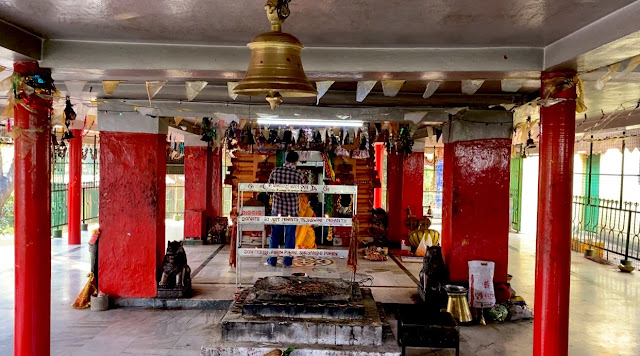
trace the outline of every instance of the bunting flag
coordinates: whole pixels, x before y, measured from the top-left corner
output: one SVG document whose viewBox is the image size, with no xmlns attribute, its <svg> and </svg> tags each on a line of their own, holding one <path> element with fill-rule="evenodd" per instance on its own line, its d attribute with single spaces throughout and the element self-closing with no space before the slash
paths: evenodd
<svg viewBox="0 0 640 356">
<path fill-rule="evenodd" d="M 335 81 L 320 81 L 316 82 L 316 87 L 318 94 L 317 93 L 317 98 L 316 105 L 320 104 L 319 103 L 319 100 L 323 97 Z"/>
<path fill-rule="evenodd" d="M 616 63 L 609 66 L 608 67 L 607 73 L 605 74 L 596 81 L 595 88 L 598 90 L 602 90 L 610 79 L 613 77 L 620 67 L 622 63 Z"/>
<path fill-rule="evenodd" d="M 146 81 L 146 86 L 148 97 L 149 103 L 151 103 L 151 101 L 155 96 L 162 88 L 166 82 L 167 81 Z"/>
<path fill-rule="evenodd" d="M 208 83 L 209 82 L 203 81 L 188 81 L 186 82 L 185 83 L 185 92 L 187 100 L 190 101 L 194 100 L 197 95 L 204 89 Z"/>
<path fill-rule="evenodd" d="M 502 91 L 507 92 L 516 92 L 521 88 L 524 83 L 524 80 L 516 79 L 503 79 L 501 82 L 501 87 Z"/>
<path fill-rule="evenodd" d="M 95 122 L 97 117 L 94 115 L 88 115 L 86 116 L 85 129 L 90 131 Z"/>
<path fill-rule="evenodd" d="M 11 75 L 0 81 L 0 92 L 4 92 L 9 90 L 12 89 L 13 85 L 13 78 Z"/>
<path fill-rule="evenodd" d="M 87 82 L 88 81 L 65 81 L 64 83 L 67 89 L 68 93 L 68 95 L 72 98 L 77 99 L 81 99 L 83 89 Z"/>
<path fill-rule="evenodd" d="M 431 97 L 436 91 L 442 82 L 443 81 L 429 81 L 427 85 L 424 93 L 423 94 L 423 98 L 426 98 L 424 99 Z"/>
<path fill-rule="evenodd" d="M 627 73 L 632 72 L 639 64 L 640 66 L 640 55 L 638 55 L 633 57 L 629 60 L 629 62 L 626 67 L 625 70 L 621 73 Z"/>
<path fill-rule="evenodd" d="M 201 117 L 196 117 L 194 120 L 194 125 L 199 126 L 201 125 L 203 118 Z"/>
<path fill-rule="evenodd" d="M 382 80 L 381 82 L 384 96 L 391 97 L 395 97 L 401 89 L 405 82 L 405 80 Z"/>
<path fill-rule="evenodd" d="M 234 93 L 235 86 L 236 88 L 239 84 L 239 82 L 227 82 L 228 89 L 228 93 L 230 97 L 231 98 L 235 101 L 238 96 L 239 95 Z"/>
<path fill-rule="evenodd" d="M 484 82 L 484 80 L 463 80 L 462 83 L 462 93 L 469 95 L 473 94 L 481 87 Z"/>
<path fill-rule="evenodd" d="M 13 111 L 15 104 L 13 100 L 9 100 L 7 105 L 0 115 L 0 117 L 4 117 L 9 118 L 14 116 Z"/>
<path fill-rule="evenodd" d="M 122 81 L 116 80 L 103 80 L 102 82 L 103 90 L 106 95 L 113 95 L 117 87 L 121 82 Z"/>
<path fill-rule="evenodd" d="M 182 122 L 184 118 L 182 117 L 174 117 L 174 121 L 176 126 L 177 126 Z"/>
<path fill-rule="evenodd" d="M 373 88 L 377 82 L 378 81 L 358 81 L 357 86 L 356 100 L 357 102 L 361 102 L 365 100 L 365 99 L 369 93 Z"/>
</svg>

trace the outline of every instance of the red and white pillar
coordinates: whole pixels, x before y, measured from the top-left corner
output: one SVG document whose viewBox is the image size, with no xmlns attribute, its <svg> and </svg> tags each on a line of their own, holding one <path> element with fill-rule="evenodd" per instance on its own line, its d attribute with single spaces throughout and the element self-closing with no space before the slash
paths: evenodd
<svg viewBox="0 0 640 356">
<path fill-rule="evenodd" d="M 167 124 L 164 120 L 141 115 L 135 112 L 101 114 L 99 118 L 100 142 L 100 201 L 99 222 L 101 230 L 99 264 L 100 290 L 114 297 L 156 297 L 156 275 L 162 263 L 165 249 L 166 161 L 166 144 Z"/>
<path fill-rule="evenodd" d="M 68 245 L 76 245 L 81 243 L 81 220 L 82 198 L 82 136 L 83 130 L 79 129 L 75 129 L 71 131 L 75 138 L 69 140 L 69 172 L 68 195 Z"/>
<path fill-rule="evenodd" d="M 507 279 L 508 253 L 510 156 L 512 121 L 512 113 L 507 111 L 487 110 L 469 110 L 455 115 L 443 129 L 444 151 L 442 240 L 441 244 L 445 261 L 450 270 L 450 279 L 457 282 L 468 281 L 468 260 L 485 260 L 495 262 L 494 283 L 505 283 Z"/>
<path fill-rule="evenodd" d="M 185 174 L 185 206 L 184 235 L 185 239 L 194 239 L 201 240 L 205 238 L 206 234 L 207 205 L 209 201 L 211 183 L 210 185 L 209 159 L 210 153 L 207 142 L 201 141 L 199 136 L 190 135 L 185 137 L 185 154 L 184 158 Z"/>
<path fill-rule="evenodd" d="M 575 73 L 569 72 L 542 73 L 542 93 L 551 92 L 550 98 L 567 99 L 550 106 L 542 106 L 540 110 L 540 121 L 537 240 L 536 257 L 534 340 L 533 355 L 557 356 L 568 355 L 569 297 L 571 255 L 571 215 L 572 201 L 573 159 L 575 136 L 575 126 L 576 90 L 575 86 L 560 92 L 553 92 L 558 79 L 572 80 Z"/>
<path fill-rule="evenodd" d="M 15 124 L 14 129 L 18 127 L 23 130 L 23 134 L 15 140 L 15 188 L 14 192 L 15 226 L 15 300 L 14 351 L 15 356 L 48 356 L 50 352 L 50 305 L 51 283 L 51 202 L 50 198 L 51 188 L 50 177 L 51 139 L 49 115 L 53 102 L 32 93 L 28 98 L 28 105 L 36 112 L 31 112 L 22 105 L 16 105 L 14 109 Z M 39 74 L 50 85 L 50 70 L 40 68 L 36 62 L 15 62 L 14 71 L 23 76 Z"/>
</svg>

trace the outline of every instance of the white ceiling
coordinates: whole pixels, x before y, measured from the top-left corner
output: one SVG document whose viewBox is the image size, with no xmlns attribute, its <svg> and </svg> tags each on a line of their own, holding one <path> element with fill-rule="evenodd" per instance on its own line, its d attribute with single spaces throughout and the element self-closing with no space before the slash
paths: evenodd
<svg viewBox="0 0 640 356">
<path fill-rule="evenodd" d="M 290 6 L 292 12 L 283 29 L 294 34 L 307 46 L 322 47 L 356 46 L 361 47 L 490 47 L 511 46 L 544 47 L 609 14 L 633 2 L 628 0 L 406 0 L 293 0 Z M 0 18 L 48 39 L 230 45 L 244 45 L 257 34 L 269 29 L 263 7 L 265 0 L 83 0 L 3 0 L 0 4 Z"/>
</svg>

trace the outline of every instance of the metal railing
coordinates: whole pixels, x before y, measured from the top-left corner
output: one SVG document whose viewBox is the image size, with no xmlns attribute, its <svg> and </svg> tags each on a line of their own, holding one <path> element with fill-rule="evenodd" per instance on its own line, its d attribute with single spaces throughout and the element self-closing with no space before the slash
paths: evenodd
<svg viewBox="0 0 640 356">
<path fill-rule="evenodd" d="M 82 184 L 82 202 L 83 206 L 82 213 L 82 223 L 86 224 L 87 222 L 98 219 L 99 209 L 99 186 L 97 182 L 87 182 Z"/>
<path fill-rule="evenodd" d="M 68 209 L 67 206 L 68 188 L 67 184 L 63 183 L 51 183 L 51 228 L 58 228 L 67 225 L 67 213 Z"/>
<path fill-rule="evenodd" d="M 68 184 L 52 183 L 51 198 L 51 228 L 58 228 L 68 224 Z M 97 219 L 99 212 L 99 184 L 96 182 L 82 182 L 82 223 L 87 223 Z"/>
<path fill-rule="evenodd" d="M 640 204 L 629 202 L 620 203 L 620 201 L 595 198 L 589 198 L 581 196 L 573 196 L 572 235 L 574 239 L 593 248 L 597 251 L 599 249 L 606 253 L 606 259 L 609 259 L 609 253 L 622 257 L 627 260 L 633 260 L 640 261 Z"/>
</svg>

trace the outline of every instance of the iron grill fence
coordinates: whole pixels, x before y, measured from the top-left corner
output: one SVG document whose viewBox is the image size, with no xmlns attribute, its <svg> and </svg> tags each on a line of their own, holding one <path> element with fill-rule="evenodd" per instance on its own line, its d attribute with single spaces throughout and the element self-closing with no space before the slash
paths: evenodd
<svg viewBox="0 0 640 356">
<path fill-rule="evenodd" d="M 51 191 L 51 228 L 58 228 L 67 225 L 67 205 L 68 189 L 67 184 L 63 183 L 56 183 L 52 182 Z"/>
<path fill-rule="evenodd" d="M 82 223 L 86 223 L 95 221 L 98 217 L 99 211 L 99 186 L 97 182 L 87 182 L 82 184 L 82 202 L 83 206 L 82 213 Z"/>
<path fill-rule="evenodd" d="M 629 260 L 635 260 L 634 265 L 640 265 L 640 203 L 624 202 L 620 205 L 620 201 L 586 197 L 582 196 L 573 196 L 572 231 L 574 240 L 596 250 L 602 250 L 604 259 L 614 258 L 610 254 Z"/>
<path fill-rule="evenodd" d="M 165 219 L 175 219 L 180 220 L 184 218 L 184 185 L 166 185 L 166 214 Z"/>
</svg>

